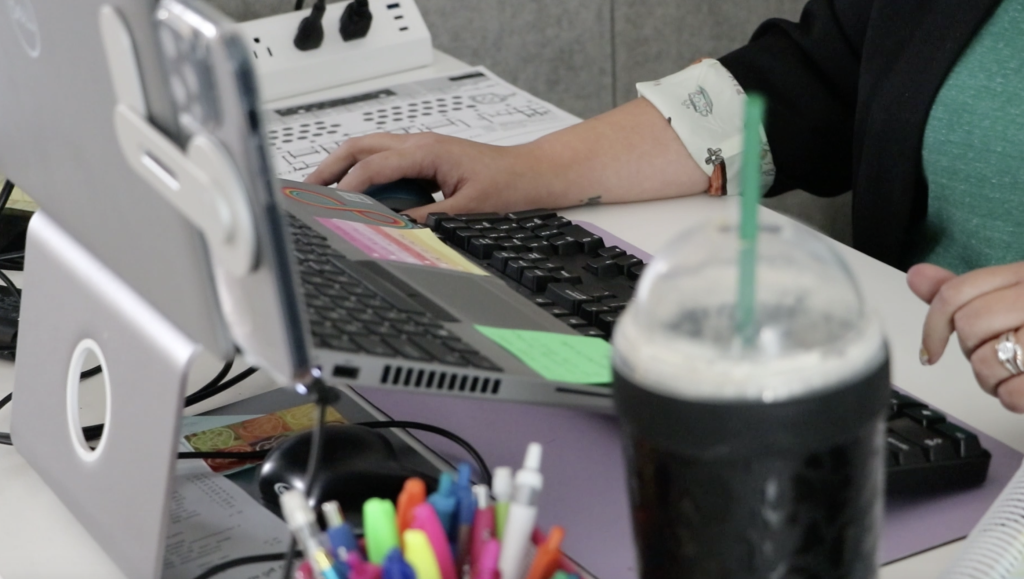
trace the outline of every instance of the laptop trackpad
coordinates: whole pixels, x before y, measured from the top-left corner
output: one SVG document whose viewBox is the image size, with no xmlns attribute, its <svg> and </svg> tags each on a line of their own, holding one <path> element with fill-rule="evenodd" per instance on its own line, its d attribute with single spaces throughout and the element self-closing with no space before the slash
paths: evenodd
<svg viewBox="0 0 1024 579">
<path fill-rule="evenodd" d="M 464 322 L 508 328 L 543 330 L 565 333 L 571 333 L 568 327 L 512 291 L 504 282 L 494 277 L 456 274 L 442 270 L 388 263 L 384 266 L 395 272 L 411 285 L 435 301 Z"/>
</svg>

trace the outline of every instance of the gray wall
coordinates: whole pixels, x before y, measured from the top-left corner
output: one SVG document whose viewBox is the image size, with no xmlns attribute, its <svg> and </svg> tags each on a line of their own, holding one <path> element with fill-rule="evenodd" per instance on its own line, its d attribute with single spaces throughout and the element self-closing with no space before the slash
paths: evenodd
<svg viewBox="0 0 1024 579">
<path fill-rule="evenodd" d="M 636 97 L 635 83 L 659 78 L 680 70 L 697 58 L 721 55 L 744 43 L 760 22 L 771 17 L 797 18 L 805 0 L 486 0 L 416 0 L 438 48 L 469 63 L 485 65 L 506 80 L 581 117 L 589 118 Z M 849 194 L 833 199 L 817 199 L 800 191 L 767 200 L 765 204 L 798 218 L 844 242 L 849 242 Z M 248 20 L 293 9 L 294 0 L 211 0 L 236 20 Z"/>
</svg>

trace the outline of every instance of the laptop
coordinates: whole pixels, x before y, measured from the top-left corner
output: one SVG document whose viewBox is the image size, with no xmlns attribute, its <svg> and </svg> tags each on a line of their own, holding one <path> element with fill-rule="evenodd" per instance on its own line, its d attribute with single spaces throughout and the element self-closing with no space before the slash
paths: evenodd
<svg viewBox="0 0 1024 579">
<path fill-rule="evenodd" d="M 549 314 L 469 255 L 443 243 L 431 229 L 419 226 L 366 195 L 281 179 L 280 183 L 281 207 L 288 213 L 304 300 L 313 335 L 313 357 L 329 380 L 367 386 L 394 388 L 418 392 L 608 410 L 612 405 L 610 385 L 569 384 L 547 380 L 478 330 L 476 326 L 542 331 L 579 336 L 564 320 Z"/>
<path fill-rule="evenodd" d="M 116 100 L 100 35 L 99 10 L 104 5 L 115 7 L 130 28 L 142 73 L 146 101 L 151 121 L 173 137 L 177 132 L 174 109 L 161 64 L 153 14 L 157 0 L 79 0 L 69 1 L 5 0 L 0 9 L 0 171 L 22 188 L 53 219 L 182 330 L 220 360 L 234 356 L 234 344 L 219 303 L 206 248 L 199 231 L 131 169 L 123 156 L 114 132 L 113 113 Z"/>
</svg>

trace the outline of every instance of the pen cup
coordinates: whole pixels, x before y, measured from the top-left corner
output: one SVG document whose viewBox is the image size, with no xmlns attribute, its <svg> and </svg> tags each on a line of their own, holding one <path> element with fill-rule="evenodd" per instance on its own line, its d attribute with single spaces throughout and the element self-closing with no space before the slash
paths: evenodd
<svg viewBox="0 0 1024 579">
<path fill-rule="evenodd" d="M 740 247 L 734 223 L 721 222 L 702 226 L 677 237 L 646 269 L 632 302 L 619 320 L 613 337 L 616 405 L 621 419 L 640 576 L 645 579 L 672 577 L 734 579 L 801 577 L 860 579 L 876 577 L 876 548 L 881 522 L 884 476 L 883 450 L 884 414 L 889 390 L 887 350 L 878 320 L 867 314 L 850 274 L 838 256 L 799 224 L 761 224 L 752 311 L 742 312 L 737 263 Z"/>
</svg>

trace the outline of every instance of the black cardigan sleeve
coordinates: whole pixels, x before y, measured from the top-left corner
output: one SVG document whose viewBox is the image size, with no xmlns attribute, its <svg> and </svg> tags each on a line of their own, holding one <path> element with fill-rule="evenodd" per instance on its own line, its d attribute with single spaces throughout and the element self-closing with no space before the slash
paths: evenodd
<svg viewBox="0 0 1024 579">
<path fill-rule="evenodd" d="M 765 129 L 777 171 L 776 178 L 768 196 L 798 188 L 820 196 L 838 195 L 851 189 L 853 165 L 852 154 L 854 124 L 862 50 L 873 0 L 809 0 L 798 22 L 775 19 L 763 22 L 747 45 L 719 59 L 746 91 L 762 93 L 767 102 Z"/>
</svg>

